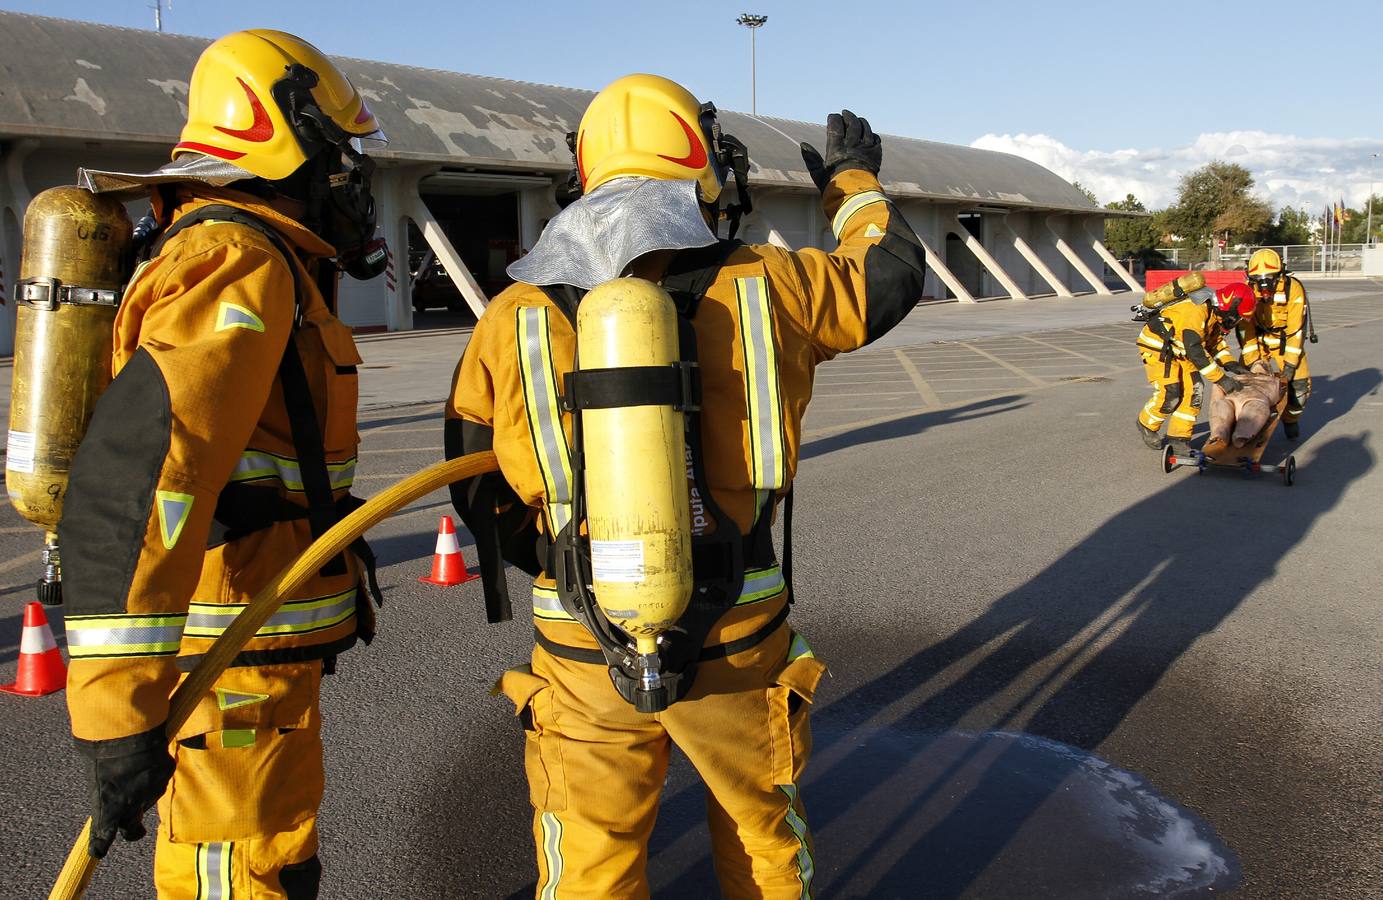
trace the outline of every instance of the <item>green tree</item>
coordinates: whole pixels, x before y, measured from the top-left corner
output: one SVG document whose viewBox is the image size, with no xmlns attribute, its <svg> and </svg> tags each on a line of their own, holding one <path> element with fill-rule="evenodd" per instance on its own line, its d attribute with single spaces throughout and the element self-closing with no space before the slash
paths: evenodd
<svg viewBox="0 0 1383 900">
<path fill-rule="evenodd" d="M 1347 208 L 1345 212 L 1345 219 L 1340 229 L 1340 240 L 1344 243 L 1363 243 L 1367 240 L 1365 234 L 1367 219 L 1368 200 L 1358 209 Z M 1372 232 L 1376 240 L 1383 237 L 1383 222 L 1379 221 L 1383 213 L 1383 198 L 1375 194 L 1372 198 Z"/>
<path fill-rule="evenodd" d="M 1098 200 L 1094 192 L 1087 188 L 1077 180 L 1070 183 L 1074 187 L 1088 198 L 1092 204 L 1098 206 L 1099 204 Z"/>
<path fill-rule="evenodd" d="M 1253 242 L 1260 237 L 1273 218 L 1269 204 L 1250 195 L 1254 182 L 1249 170 L 1237 164 L 1216 160 L 1183 176 L 1180 182 L 1177 202 L 1167 209 L 1167 226 L 1181 239 L 1191 245 L 1205 244 L 1211 234 L 1224 235 L 1227 231 L 1232 242 Z"/>
<path fill-rule="evenodd" d="M 1299 210 L 1289 205 L 1282 208 L 1274 221 L 1267 226 L 1259 238 L 1258 243 L 1269 245 L 1292 245 L 1312 243 L 1319 221 L 1304 209 Z"/>
<path fill-rule="evenodd" d="M 1148 216 L 1134 218 L 1122 217 L 1105 219 L 1105 244 L 1116 257 L 1143 256 L 1158 245 L 1160 236 L 1154 217 Z M 1122 200 L 1118 200 L 1105 204 L 1105 209 L 1144 213 L 1148 212 L 1143 203 L 1130 193 Z"/>
</svg>

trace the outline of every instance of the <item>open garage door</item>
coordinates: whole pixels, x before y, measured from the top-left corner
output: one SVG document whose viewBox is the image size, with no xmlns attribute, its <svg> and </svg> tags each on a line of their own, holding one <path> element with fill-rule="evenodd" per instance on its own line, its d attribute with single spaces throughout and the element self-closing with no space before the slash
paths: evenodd
<svg viewBox="0 0 1383 900">
<path fill-rule="evenodd" d="M 975 297 L 981 297 L 986 295 L 984 288 L 984 271 L 979 260 L 967 248 L 961 236 L 949 232 L 946 237 L 946 250 L 945 263 L 959 282 Z M 981 217 L 976 214 L 962 213 L 957 216 L 960 223 L 971 234 L 982 241 L 983 238 Z"/>
<path fill-rule="evenodd" d="M 504 269 L 522 254 L 520 192 L 537 186 L 550 187 L 550 178 L 443 171 L 419 181 L 419 195 L 474 281 L 486 297 L 493 297 L 510 284 Z M 422 230 L 415 224 L 409 227 L 409 274 L 412 281 L 411 297 L 414 308 L 414 328 L 435 328 L 474 323 L 475 316 L 450 273 L 425 239 Z"/>
</svg>

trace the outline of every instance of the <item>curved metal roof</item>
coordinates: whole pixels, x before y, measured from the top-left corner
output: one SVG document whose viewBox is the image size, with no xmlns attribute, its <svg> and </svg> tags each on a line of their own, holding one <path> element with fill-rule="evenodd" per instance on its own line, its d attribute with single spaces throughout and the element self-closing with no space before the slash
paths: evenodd
<svg viewBox="0 0 1383 900">
<path fill-rule="evenodd" d="M 207 39 L 4 12 L 0 16 L 0 137 L 28 136 L 172 144 L 186 115 L 187 79 Z M 563 135 L 575 128 L 593 92 L 362 60 L 340 59 L 339 64 L 363 93 L 390 136 L 390 146 L 381 159 L 434 162 L 478 168 L 562 172 L 571 166 Z M 1012 155 L 885 134 L 882 181 L 893 195 L 986 205 L 1104 213 L 1070 184 L 1042 166 Z M 803 189 L 812 187 L 796 145 L 805 140 L 824 147 L 824 126 L 724 111 L 720 115 L 726 131 L 740 137 L 750 147 L 753 183 Z"/>
</svg>

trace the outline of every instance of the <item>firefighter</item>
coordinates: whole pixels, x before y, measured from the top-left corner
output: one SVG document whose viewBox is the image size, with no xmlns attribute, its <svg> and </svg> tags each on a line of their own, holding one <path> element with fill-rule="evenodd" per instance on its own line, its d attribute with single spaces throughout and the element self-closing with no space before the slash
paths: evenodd
<svg viewBox="0 0 1383 900">
<path fill-rule="evenodd" d="M 533 251 L 508 269 L 517 282 L 494 299 L 481 318 L 457 370 L 446 422 L 447 456 L 493 447 L 503 472 L 453 489 L 458 510 L 476 536 L 492 620 L 508 615 L 500 556 L 534 574 L 533 611 L 537 643 L 529 664 L 505 673 L 496 688 L 513 701 L 526 735 L 525 758 L 538 863 L 537 896 L 647 898 L 646 855 L 672 743 L 683 751 L 705 780 L 716 870 L 725 896 L 785 898 L 809 895 L 814 863 L 799 785 L 810 748 L 807 710 L 824 667 L 786 620 L 790 577 L 775 554 L 769 529 L 796 473 L 803 417 L 816 365 L 881 337 L 910 311 L 923 292 L 924 251 L 878 181 L 882 145 L 865 120 L 847 112 L 829 116 L 825 157 L 805 143 L 801 150 L 839 244 L 832 253 L 718 240 L 715 231 L 723 215 L 733 236 L 738 215 L 749 206 L 746 151 L 717 124 L 714 109 L 664 77 L 633 75 L 615 81 L 592 99 L 573 145 L 583 196 L 552 220 Z M 622 274 L 658 281 L 674 297 L 700 378 L 700 412 L 689 413 L 686 458 L 696 593 L 674 636 L 663 677 L 676 683 L 665 710 L 641 713 L 629 674 L 606 656 L 553 575 L 565 569 L 552 543 L 582 532 L 571 497 L 573 416 L 556 401 L 574 366 L 574 314 L 584 292 Z M 723 205 L 725 181 L 733 176 L 739 203 Z"/>
<path fill-rule="evenodd" d="M 1245 273 L 1259 303 L 1253 315 L 1244 319 L 1239 330 L 1243 364 L 1250 365 L 1261 359 L 1271 359 L 1288 382 L 1288 401 L 1282 417 L 1286 436 L 1296 440 L 1300 431 L 1299 421 L 1311 392 L 1311 381 L 1305 344 L 1309 318 L 1309 300 L 1300 280 L 1290 275 L 1276 251 L 1267 248 L 1254 251 L 1247 264 Z"/>
<path fill-rule="evenodd" d="M 1218 384 L 1229 394 L 1241 387 L 1235 375 L 1246 374 L 1248 369 L 1237 360 L 1224 339 L 1241 317 L 1251 313 L 1255 302 L 1244 285 L 1232 285 L 1217 292 L 1202 286 L 1151 313 L 1136 342 L 1154 393 L 1138 414 L 1138 431 L 1145 444 L 1154 450 L 1163 447 L 1158 432 L 1166 421 L 1168 444 L 1179 454 L 1189 453 L 1189 444 L 1202 404 L 1203 380 Z"/>
<path fill-rule="evenodd" d="M 356 458 L 357 354 L 350 331 L 333 313 L 338 266 L 363 279 L 382 268 L 384 250 L 374 238 L 370 161 L 361 148 L 384 137 L 349 79 L 312 45 L 282 32 L 259 30 L 230 34 L 207 47 L 191 75 L 186 124 L 169 163 L 150 174 L 84 171 L 85 184 L 98 191 L 148 190 L 161 236 L 126 290 L 114 329 L 114 381 L 99 402 L 75 460 L 61 530 L 68 588 L 69 708 L 76 746 L 90 762 L 93 804 L 89 853 L 103 858 L 118 831 L 129 841 L 144 836 L 143 813 L 158 801 L 155 883 L 159 897 L 315 897 L 320 876 L 316 813 L 324 789 L 318 690 L 337 655 L 373 635 L 373 613 L 361 587 L 363 546 L 328 563 L 261 628 L 181 729 L 165 735 L 170 693 L 256 593 L 352 505 L 349 495 Z"/>
</svg>

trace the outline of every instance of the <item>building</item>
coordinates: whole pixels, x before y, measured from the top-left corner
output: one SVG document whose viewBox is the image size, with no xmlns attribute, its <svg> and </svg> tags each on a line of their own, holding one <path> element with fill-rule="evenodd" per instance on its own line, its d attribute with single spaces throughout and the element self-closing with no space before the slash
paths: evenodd
<svg viewBox="0 0 1383 900">
<path fill-rule="evenodd" d="M 552 195 L 572 166 L 564 135 L 576 127 L 591 92 L 360 60 L 339 60 L 389 134 L 390 146 L 380 154 L 376 191 L 381 226 L 393 252 L 392 271 L 370 283 L 343 281 L 339 315 L 357 328 L 399 330 L 413 328 L 412 273 L 438 260 L 476 314 L 503 284 L 506 264 L 533 246 L 546 221 L 558 211 Z M 0 285 L 8 302 L 0 313 L 0 353 L 12 352 L 14 283 L 17 278 L 23 214 L 30 198 L 47 187 L 73 183 L 78 166 L 144 172 L 164 163 L 185 118 L 188 78 L 208 40 L 0 11 L 0 188 Z M 886 135 L 882 181 L 928 249 L 928 296 L 971 302 L 978 297 L 1108 292 L 1102 271 L 1107 264 L 1136 290 L 1101 243 L 1106 215 L 1073 186 L 1040 166 L 1012 155 Z M 749 145 L 756 205 L 740 236 L 797 247 L 834 244 L 797 146 L 802 140 L 823 146 L 823 126 L 723 111 L 723 127 Z"/>
</svg>

